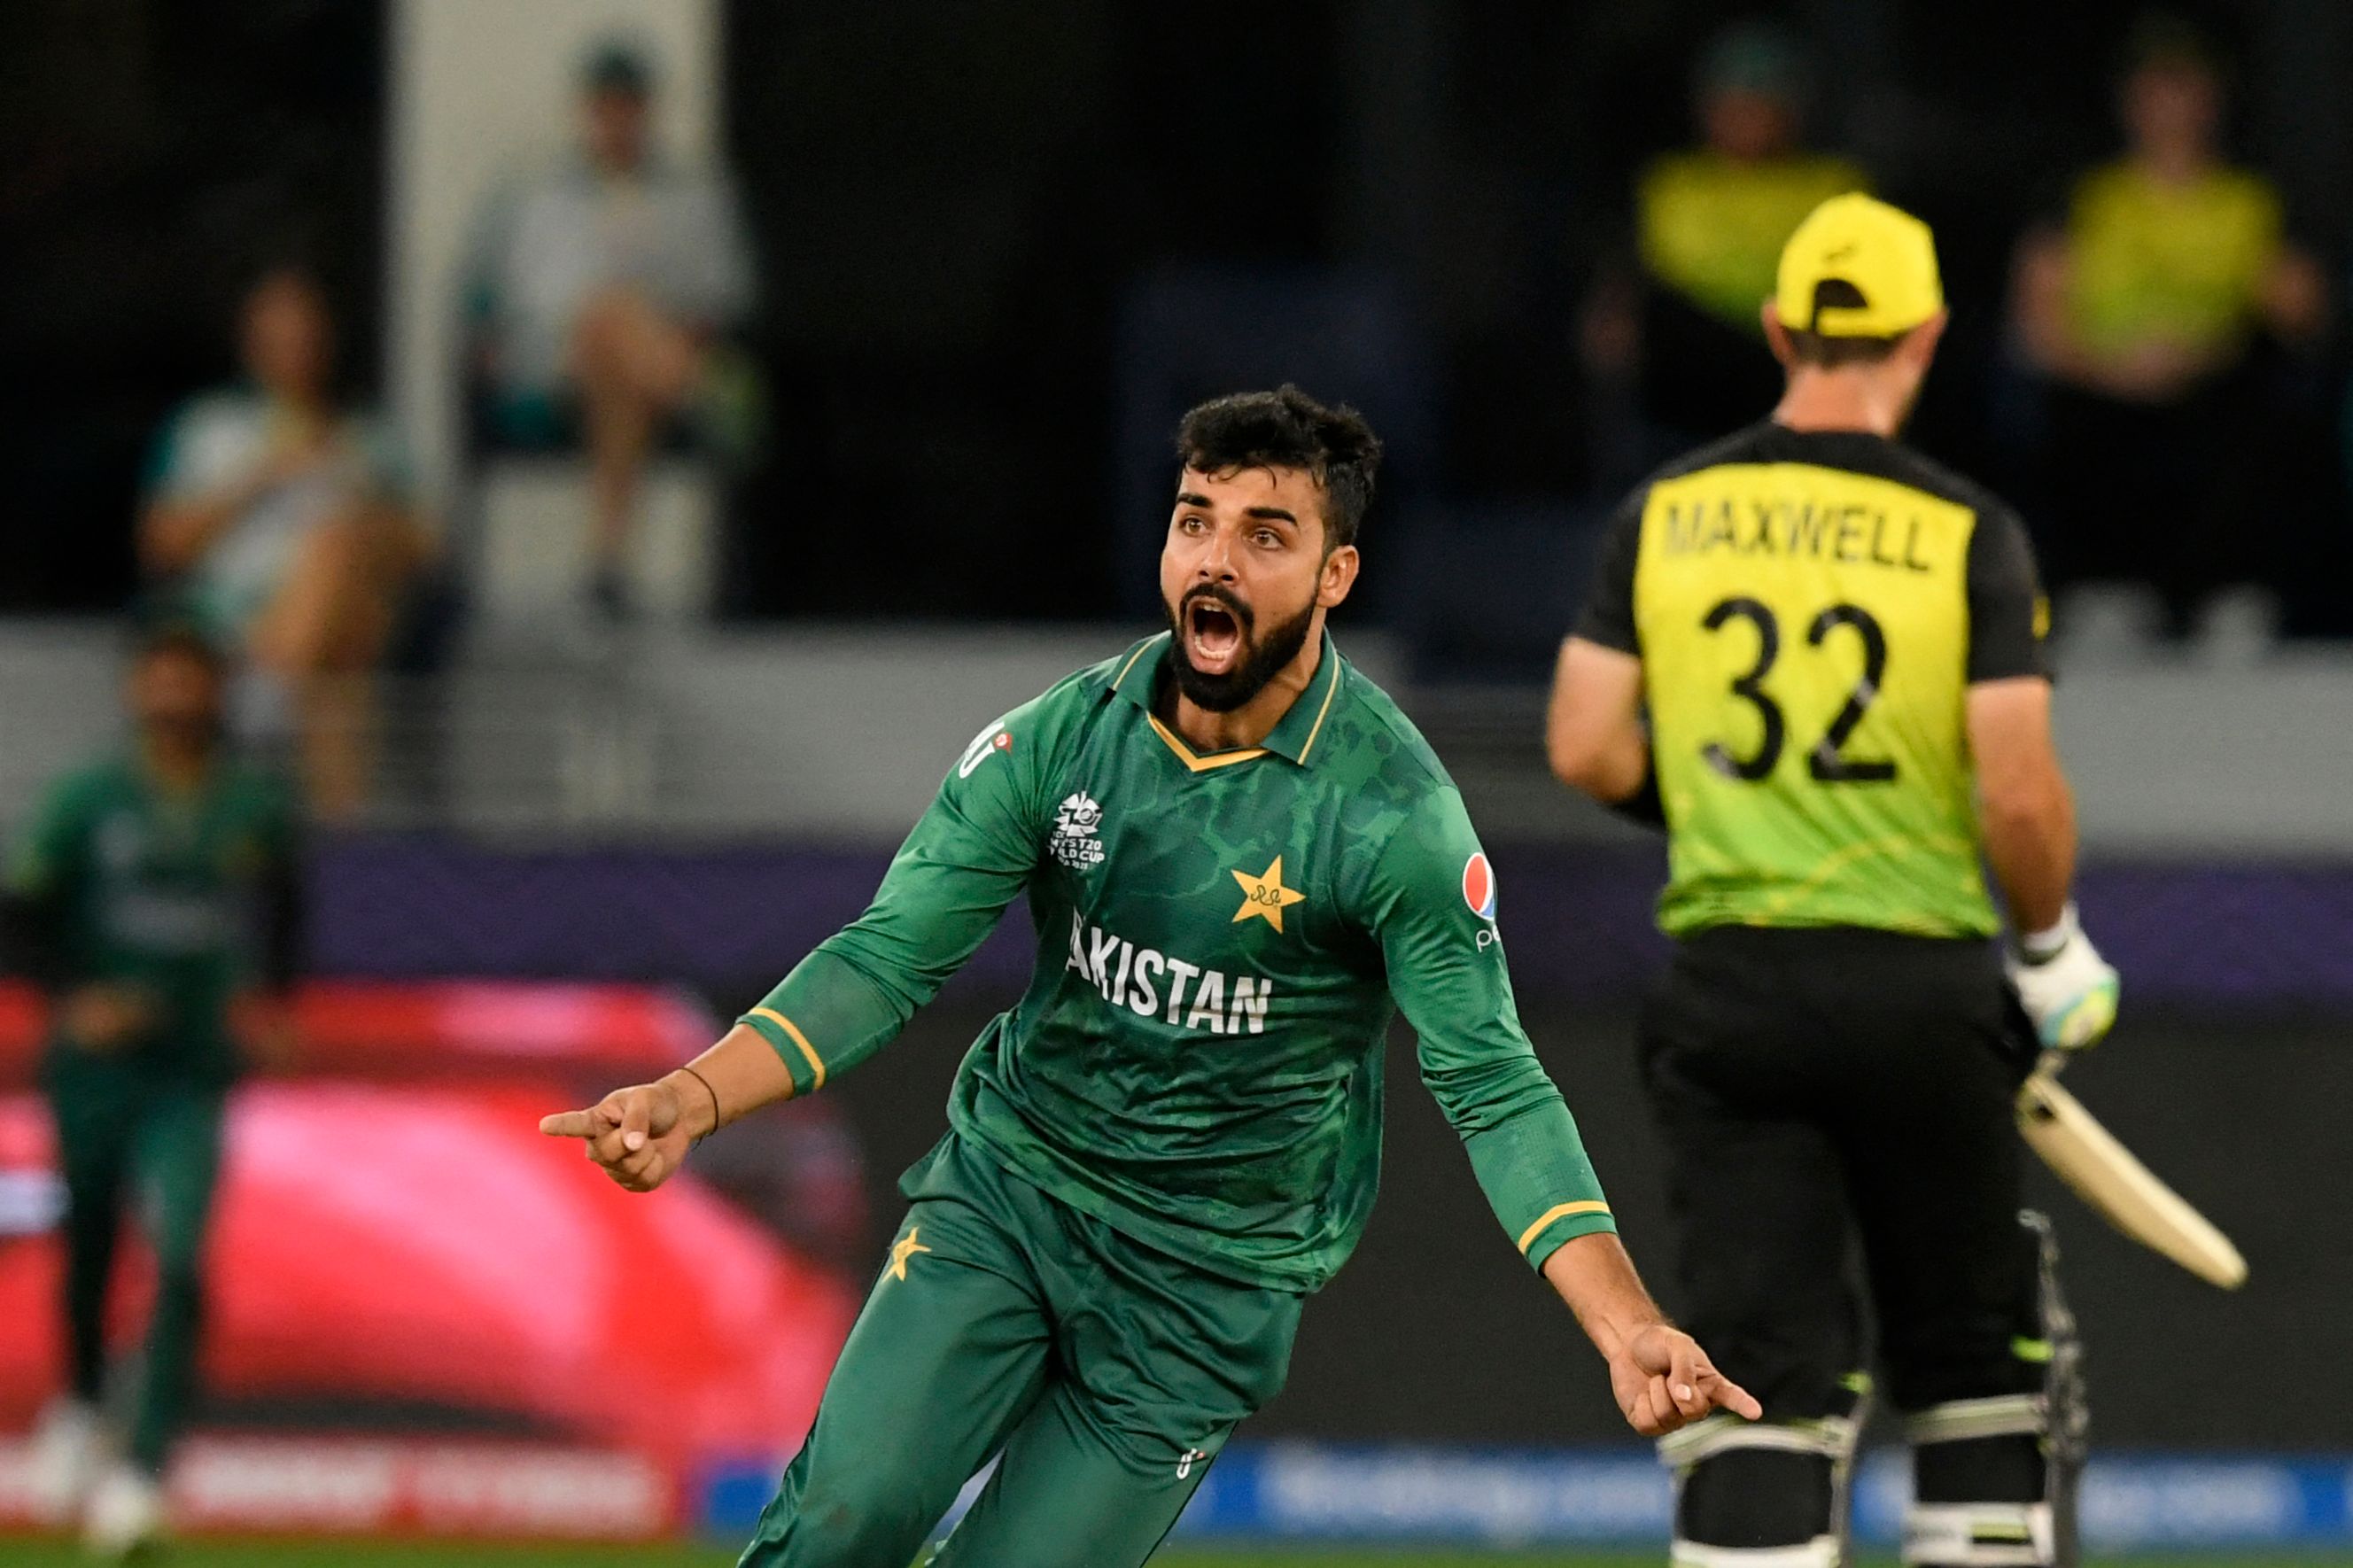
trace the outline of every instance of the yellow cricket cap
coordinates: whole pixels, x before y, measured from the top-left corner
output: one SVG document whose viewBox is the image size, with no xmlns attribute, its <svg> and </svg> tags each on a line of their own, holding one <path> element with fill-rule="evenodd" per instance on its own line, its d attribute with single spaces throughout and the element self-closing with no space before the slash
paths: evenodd
<svg viewBox="0 0 2353 1568">
<path fill-rule="evenodd" d="M 1913 329 L 1943 309 L 1944 302 L 1932 232 L 1923 221 L 1892 205 L 1855 192 L 1824 200 L 1799 224 L 1783 248 L 1778 263 L 1775 300 L 1783 325 L 1829 337 L 1892 337 Z M 1815 306 L 1819 284 L 1840 280 L 1857 289 L 1864 302 L 1859 306 Z"/>
</svg>

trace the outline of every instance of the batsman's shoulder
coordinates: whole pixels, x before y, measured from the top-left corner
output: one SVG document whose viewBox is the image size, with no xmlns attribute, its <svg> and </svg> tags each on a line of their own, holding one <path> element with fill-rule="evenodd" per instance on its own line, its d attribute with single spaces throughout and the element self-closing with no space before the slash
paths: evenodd
<svg viewBox="0 0 2353 1568">
<path fill-rule="evenodd" d="M 1902 441 L 1889 441 L 1881 451 L 1882 477 L 1966 509 L 1983 519 L 2021 527 L 2016 509 L 1989 486 L 1942 463 Z"/>
</svg>

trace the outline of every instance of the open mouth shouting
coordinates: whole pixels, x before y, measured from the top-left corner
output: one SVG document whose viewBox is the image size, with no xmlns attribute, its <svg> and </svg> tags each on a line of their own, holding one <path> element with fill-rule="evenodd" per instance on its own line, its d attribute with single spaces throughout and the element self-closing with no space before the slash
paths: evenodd
<svg viewBox="0 0 2353 1568">
<path fill-rule="evenodd" d="M 1231 676 L 1243 663 L 1251 614 L 1237 600 L 1215 587 L 1198 591 L 1184 603 L 1181 622 L 1186 658 L 1197 672 L 1210 677 Z"/>
<path fill-rule="evenodd" d="M 1274 619 L 1261 626 L 1255 610 L 1224 584 L 1203 584 L 1197 586 L 1173 607 L 1171 617 L 1175 645 L 1168 658 L 1181 692 L 1192 702 L 1213 712 L 1229 712 L 1249 703 L 1299 655 L 1314 625 L 1316 607 L 1312 600 L 1289 620 Z"/>
</svg>

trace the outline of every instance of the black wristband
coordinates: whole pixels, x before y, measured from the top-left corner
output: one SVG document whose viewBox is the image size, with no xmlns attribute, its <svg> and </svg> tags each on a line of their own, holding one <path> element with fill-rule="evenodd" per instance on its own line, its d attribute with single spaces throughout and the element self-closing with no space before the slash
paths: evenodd
<svg viewBox="0 0 2353 1568">
<path fill-rule="evenodd" d="M 690 1065 L 682 1065 L 680 1070 L 694 1077 L 704 1088 L 710 1096 L 713 1110 L 713 1125 L 710 1131 L 715 1132 L 723 1123 L 723 1119 L 719 1099 L 714 1089 L 696 1068 Z M 698 1137 L 693 1142 L 698 1144 L 702 1139 Z M 702 1136 L 708 1137 L 709 1132 Z"/>
</svg>

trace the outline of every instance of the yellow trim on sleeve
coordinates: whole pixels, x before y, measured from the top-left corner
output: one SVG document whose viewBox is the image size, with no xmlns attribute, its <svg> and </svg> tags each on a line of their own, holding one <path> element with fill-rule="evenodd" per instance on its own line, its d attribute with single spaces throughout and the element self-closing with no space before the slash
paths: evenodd
<svg viewBox="0 0 2353 1568">
<path fill-rule="evenodd" d="M 1147 713 L 1146 718 L 1151 727 L 1191 772 L 1198 773 L 1240 763 L 1268 755 L 1268 751 L 1262 747 L 1215 753 L 1205 757 L 1195 753 L 1184 741 L 1155 716 Z"/>
<path fill-rule="evenodd" d="M 753 1009 L 751 1015 L 771 1020 L 783 1029 L 797 1047 L 812 1070 L 813 1078 L 811 1092 L 821 1089 L 826 1080 L 826 1068 L 818 1055 L 802 1031 L 787 1018 L 773 1009 L 763 1006 Z"/>
<path fill-rule="evenodd" d="M 1582 1200 L 1558 1205 L 1547 1211 L 1525 1230 L 1518 1239 L 1517 1248 L 1525 1255 L 1545 1229 L 1556 1221 L 1567 1216 L 1587 1214 L 1609 1215 L 1609 1205 L 1600 1200 Z"/>
</svg>

